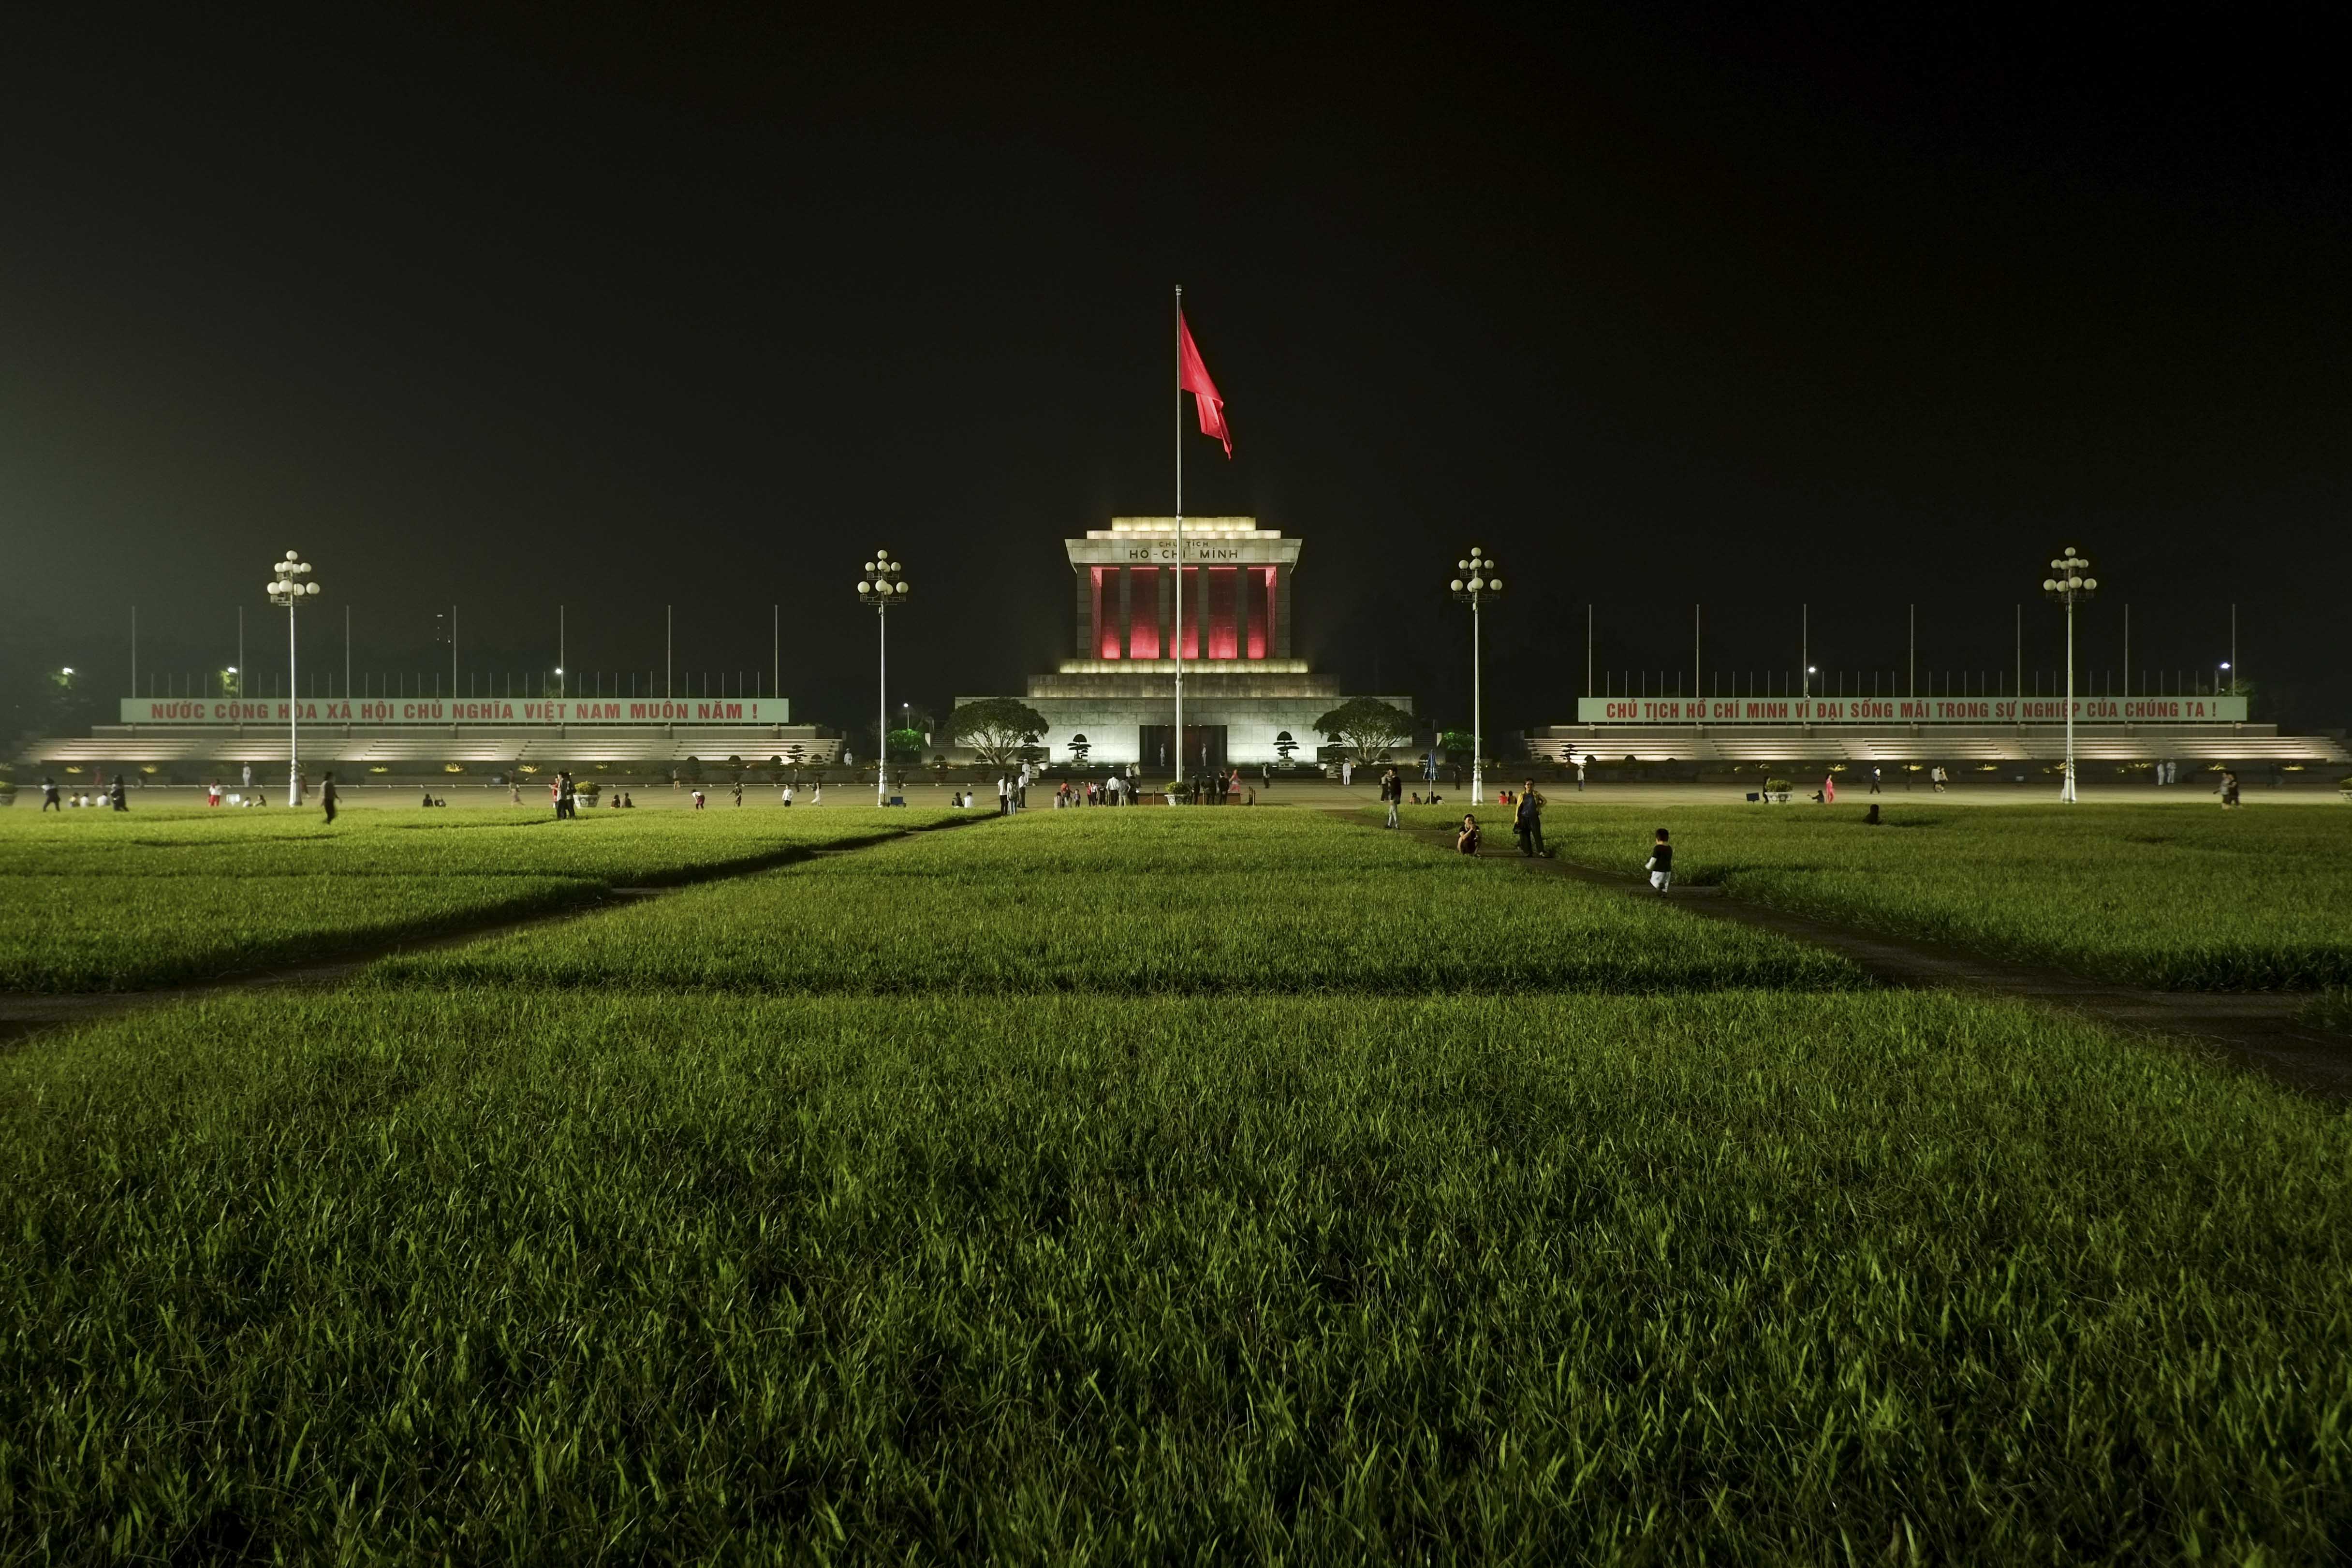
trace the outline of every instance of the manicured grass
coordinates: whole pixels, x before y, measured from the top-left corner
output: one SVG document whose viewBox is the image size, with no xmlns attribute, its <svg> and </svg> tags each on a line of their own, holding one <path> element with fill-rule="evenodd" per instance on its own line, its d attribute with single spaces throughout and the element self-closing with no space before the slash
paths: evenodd
<svg viewBox="0 0 2352 1568">
<path fill-rule="evenodd" d="M 618 1560 L 1430 1561 L 2320 1562 L 2352 1528 L 2352 1124 L 2247 1079 L 2026 1009 L 1912 994 L 1367 998 L 781 998 L 387 991 L 167 1006 L 0 1060 L 0 1557 Z"/>
<path fill-rule="evenodd" d="M 614 814 L 557 823 L 541 812 L 513 820 L 473 812 L 347 816 L 330 828 L 314 813 L 50 814 L 45 821 L 16 812 L 0 833 L 0 990 L 43 992 L 136 988 L 193 979 L 592 899 L 611 886 L 653 883 L 937 823 L 951 813 L 832 808 L 812 811 Z"/>
<path fill-rule="evenodd" d="M 583 811 L 576 821 L 556 823 L 543 806 L 535 809 L 347 812 L 330 827 L 316 810 L 268 813 L 192 810 L 122 815 L 95 811 L 42 818 L 21 812 L 0 815 L 0 875 L 107 873 L 145 876 L 200 875 L 360 874 L 572 875 L 617 882 L 656 881 L 686 872 L 758 860 L 774 848 L 834 843 L 935 825 L 968 813 L 865 806 L 688 811 Z"/>
<path fill-rule="evenodd" d="M 582 879 L 536 876 L 176 876 L 163 880 L 115 875 L 0 876 L 0 990 L 58 993 L 140 988 L 266 967 L 404 936 L 422 936 L 489 919 L 588 902 L 601 891 L 600 883 Z"/>
<path fill-rule="evenodd" d="M 967 832 L 929 836 L 677 896 L 593 922 L 389 962 L 378 972 L 388 984 L 612 985 L 871 992 L 1109 990 L 1139 992 L 1495 990 L 1534 988 L 1643 990 L 1763 985 L 1808 989 L 1862 984 L 1861 973 L 1841 957 L 1762 932 L 1706 924 L 1563 881 L 1533 882 L 1499 864 L 1462 860 L 1307 811 L 1045 811 Z"/>
<path fill-rule="evenodd" d="M 1885 825 L 1864 825 L 1869 798 L 1844 793 L 1836 806 L 1612 806 L 1591 795 L 1551 792 L 1545 836 L 1559 855 L 1633 874 L 1644 858 L 1655 826 L 1674 831 L 1678 881 L 1718 884 L 1744 898 L 2147 986 L 2185 989 L 2305 988 L 2352 983 L 2352 813 L 2324 808 L 2232 812 L 2183 806 L 1962 807 L 1901 791 L 1880 798 Z M 1507 808 L 1487 811 L 1497 849 L 1510 850 Z M 1406 809 L 1418 821 L 1458 821 L 1458 811 Z"/>
</svg>

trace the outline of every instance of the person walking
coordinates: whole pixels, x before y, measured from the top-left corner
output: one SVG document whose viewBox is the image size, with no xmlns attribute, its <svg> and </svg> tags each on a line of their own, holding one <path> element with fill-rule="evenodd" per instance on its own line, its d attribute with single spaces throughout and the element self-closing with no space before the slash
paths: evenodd
<svg viewBox="0 0 2352 1568">
<path fill-rule="evenodd" d="M 1541 813 L 1544 799 L 1529 780 L 1525 782 L 1516 802 L 1514 825 L 1523 857 L 1548 858 L 1541 830 Z"/>
<path fill-rule="evenodd" d="M 1352 786 L 1353 761 L 1349 759 L 1343 759 L 1341 765 L 1341 780 L 1344 789 Z"/>
<path fill-rule="evenodd" d="M 1666 893 L 1671 885 L 1673 852 L 1667 829 L 1661 827 L 1655 831 L 1651 855 L 1644 868 L 1650 874 L 1650 882 L 1654 891 L 1662 894 Z"/>
<path fill-rule="evenodd" d="M 1578 793 L 1585 792 L 1587 768 L 1590 758 L 1588 754 L 1579 753 L 1574 758 Z"/>
<path fill-rule="evenodd" d="M 338 795 L 332 771 L 323 773 L 320 798 L 325 822 L 331 825 L 335 821 L 338 812 Z"/>
<path fill-rule="evenodd" d="M 110 802 L 112 810 L 119 812 L 128 811 L 124 776 L 118 774 L 114 779 L 109 796 Z"/>
<path fill-rule="evenodd" d="M 742 804 L 742 786 L 740 778 L 733 782 L 732 789 L 732 802 L 734 807 L 740 809 Z"/>
<path fill-rule="evenodd" d="M 1938 794 L 1946 792 L 1948 779 L 1947 771 L 1941 764 L 1937 764 L 1929 770 L 1933 792 Z"/>
<path fill-rule="evenodd" d="M 253 784 L 253 771 L 250 762 L 246 762 L 241 768 L 242 785 L 244 790 L 249 792 Z"/>
<path fill-rule="evenodd" d="M 1825 774 L 1822 793 L 1822 797 L 1823 804 L 1834 804 L 1836 794 L 1834 772 Z"/>
<path fill-rule="evenodd" d="M 63 808 L 58 787 L 52 777 L 45 777 L 42 782 L 43 797 L 40 811 L 45 812 L 55 809 L 62 813 Z"/>
<path fill-rule="evenodd" d="M 2222 771 L 2219 790 L 2221 804 L 2224 810 L 2234 810 L 2240 806 L 2240 779 L 2234 768 L 2226 768 Z M 121 790 L 121 779 L 118 775 L 116 789 L 117 810 L 122 809 L 120 803 Z"/>
<path fill-rule="evenodd" d="M 1386 829 L 1394 830 L 1400 827 L 1400 807 L 1402 792 L 1402 779 L 1397 770 L 1391 766 L 1381 779 L 1381 797 L 1386 806 Z"/>
<path fill-rule="evenodd" d="M 1869 788 L 1867 792 L 1872 795 L 1878 795 L 1882 793 L 1882 770 L 1879 765 L 1874 763 L 1871 768 Z"/>
<path fill-rule="evenodd" d="M 1010 816 L 1012 809 L 1012 791 L 1010 780 L 1007 777 L 1000 776 L 996 785 L 999 802 L 999 813 L 1001 817 Z"/>
</svg>

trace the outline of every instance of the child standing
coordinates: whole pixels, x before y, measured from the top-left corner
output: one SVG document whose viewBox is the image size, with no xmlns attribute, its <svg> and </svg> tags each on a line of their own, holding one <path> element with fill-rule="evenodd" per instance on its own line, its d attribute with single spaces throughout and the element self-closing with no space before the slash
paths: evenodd
<svg viewBox="0 0 2352 1568">
<path fill-rule="evenodd" d="M 1669 831 L 1663 827 L 1656 830 L 1651 857 L 1645 863 L 1654 890 L 1662 894 L 1667 892 L 1671 883 L 1673 850 L 1669 841 Z"/>
</svg>

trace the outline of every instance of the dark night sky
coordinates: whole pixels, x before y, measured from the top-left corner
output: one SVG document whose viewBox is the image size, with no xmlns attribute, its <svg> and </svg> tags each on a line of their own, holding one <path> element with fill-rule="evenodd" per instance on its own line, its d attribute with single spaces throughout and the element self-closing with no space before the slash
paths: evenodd
<svg viewBox="0 0 2352 1568">
<path fill-rule="evenodd" d="M 2152 12 L 2071 37 L 1976 9 L 1941 23 L 1888 6 L 1836 21 L 1623 12 L 1144 11 L 809 28 L 775 8 L 608 6 L 566 11 L 19 7 L 0 56 L 0 647 L 11 691 L 68 662 L 111 696 L 128 682 L 128 604 L 140 607 L 143 668 L 194 671 L 229 659 L 239 603 L 266 661 L 266 562 L 299 545 L 329 587 L 309 653 L 341 669 L 341 607 L 353 607 L 362 669 L 433 669 L 432 612 L 454 600 L 472 668 L 551 665 L 561 602 L 575 670 L 657 666 L 663 603 L 678 604 L 680 667 L 765 670 L 772 601 L 786 615 L 785 687 L 806 718 L 854 726 L 871 705 L 873 629 L 848 591 L 877 540 L 907 560 L 918 600 L 894 624 L 892 667 L 919 701 L 1006 690 L 1068 652 L 1065 535 L 1171 504 L 1173 281 L 1230 404 L 1239 457 L 1189 438 L 1188 510 L 1249 512 L 1308 541 L 1297 588 L 1304 651 L 1360 689 L 1410 692 L 1451 722 L 1467 703 L 1466 626 L 1441 584 L 1471 542 L 1501 556 L 1511 594 L 1489 628 L 1491 725 L 1562 719 L 1581 683 L 1585 604 L 1596 604 L 1604 667 L 1687 671 L 1692 601 L 1706 604 L 1709 669 L 1793 668 L 1801 601 L 1824 669 L 1895 668 L 1916 601 L 1923 668 L 2003 671 L 2022 599 L 2030 665 L 2056 660 L 2056 612 L 2027 597 L 2059 546 L 2081 545 L 2111 589 L 2084 621 L 2085 662 L 2112 668 L 2125 599 L 2139 667 L 2211 669 L 2239 602 L 2245 670 L 2294 723 L 2352 719 L 2343 639 L 2351 506 L 2348 125 L 2323 39 L 2247 19 L 2166 32 Z"/>
</svg>

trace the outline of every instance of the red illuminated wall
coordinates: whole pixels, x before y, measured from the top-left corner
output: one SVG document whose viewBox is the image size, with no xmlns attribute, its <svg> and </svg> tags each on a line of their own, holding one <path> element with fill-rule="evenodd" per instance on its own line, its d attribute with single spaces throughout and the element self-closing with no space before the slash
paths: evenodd
<svg viewBox="0 0 2352 1568">
<path fill-rule="evenodd" d="M 1110 603 L 1111 614 L 1106 615 L 1106 576 L 1108 569 L 1096 565 L 1091 569 L 1092 583 L 1092 623 L 1095 628 L 1098 657 L 1108 660 L 1119 658 L 1120 654 L 1118 641 L 1115 587 Z"/>
<path fill-rule="evenodd" d="M 1209 615 L 1209 658 L 1213 660 L 1231 660 L 1237 656 L 1235 628 L 1235 598 L 1240 572 L 1231 566 L 1208 568 L 1210 585 Z"/>
<path fill-rule="evenodd" d="M 1160 654 L 1158 568 L 1150 566 L 1128 568 L 1130 612 L 1128 656 L 1138 659 L 1157 659 Z"/>
</svg>

